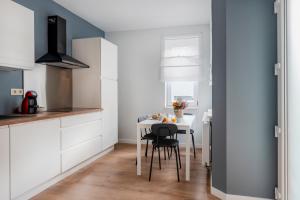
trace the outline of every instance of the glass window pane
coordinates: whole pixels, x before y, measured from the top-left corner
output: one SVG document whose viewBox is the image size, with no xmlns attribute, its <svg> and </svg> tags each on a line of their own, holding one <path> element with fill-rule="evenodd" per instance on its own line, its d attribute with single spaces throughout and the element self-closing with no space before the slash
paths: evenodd
<svg viewBox="0 0 300 200">
<path fill-rule="evenodd" d="M 176 99 L 180 98 L 185 101 L 189 102 L 193 102 L 194 100 L 194 82 L 171 82 L 170 93 L 171 97 L 171 101 L 178 100 Z"/>
</svg>

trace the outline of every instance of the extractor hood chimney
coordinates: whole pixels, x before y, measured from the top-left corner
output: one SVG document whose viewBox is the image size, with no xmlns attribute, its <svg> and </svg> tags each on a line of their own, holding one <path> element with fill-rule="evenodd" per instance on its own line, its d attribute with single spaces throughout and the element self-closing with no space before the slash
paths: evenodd
<svg viewBox="0 0 300 200">
<path fill-rule="evenodd" d="M 49 16 L 48 19 L 48 53 L 43 56 L 37 60 L 36 59 L 36 63 L 44 64 L 47 65 L 52 66 L 72 69 L 81 68 L 89 68 L 89 66 L 71 57 L 66 54 L 66 20 L 58 16 Z"/>
</svg>

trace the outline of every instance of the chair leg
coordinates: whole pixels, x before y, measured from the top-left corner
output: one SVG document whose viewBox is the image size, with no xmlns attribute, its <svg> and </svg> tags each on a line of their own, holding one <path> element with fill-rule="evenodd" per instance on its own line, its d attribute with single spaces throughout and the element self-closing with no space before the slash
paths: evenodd
<svg viewBox="0 0 300 200">
<path fill-rule="evenodd" d="M 196 158 L 196 151 L 195 146 L 194 135 L 192 134 L 191 133 L 192 137 L 193 148 L 194 154 L 194 158 Z"/>
<path fill-rule="evenodd" d="M 152 170 L 153 160 L 154 148 L 155 150 L 154 146 L 152 146 L 152 150 L 151 161 L 150 168 L 149 179 L 149 183 L 151 180 Z"/>
<path fill-rule="evenodd" d="M 179 183 L 180 181 L 179 174 L 178 161 L 178 157 L 176 147 L 174 147 L 174 150 L 176 158 L 176 163 L 177 173 L 177 177 Z"/>
<path fill-rule="evenodd" d="M 169 159 L 170 161 L 170 156 L 169 147 L 167 147 L 168 160 Z"/>
<path fill-rule="evenodd" d="M 182 167 L 180 154 L 179 144 L 177 147 L 178 151 L 177 154 L 178 152 L 179 164 L 181 170 Z"/>
<path fill-rule="evenodd" d="M 166 148 L 164 146 L 164 160 L 166 160 Z"/>
<path fill-rule="evenodd" d="M 148 150 L 148 146 L 149 140 L 147 139 L 146 147 L 145 156 L 146 158 L 147 156 Z"/>
<path fill-rule="evenodd" d="M 160 151 L 160 147 L 158 147 L 158 151 L 159 159 L 159 168 L 161 171 L 161 162 Z"/>
</svg>

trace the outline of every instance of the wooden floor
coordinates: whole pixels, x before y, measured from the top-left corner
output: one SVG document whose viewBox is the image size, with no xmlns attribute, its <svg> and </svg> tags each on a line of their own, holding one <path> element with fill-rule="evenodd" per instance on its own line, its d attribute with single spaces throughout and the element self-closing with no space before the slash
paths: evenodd
<svg viewBox="0 0 300 200">
<path fill-rule="evenodd" d="M 184 162 L 184 148 L 181 151 L 183 167 L 180 171 L 181 182 L 177 183 L 176 166 L 174 157 L 170 160 L 162 160 L 162 171 L 158 167 L 158 158 L 156 153 L 153 167 L 152 180 L 148 183 L 148 178 L 150 162 L 150 156 L 147 158 L 143 157 L 142 162 L 142 176 L 136 176 L 136 168 L 135 161 L 136 145 L 131 145 L 121 144 L 116 147 L 115 151 L 101 158 L 92 164 L 60 182 L 33 198 L 35 200 L 159 200 L 218 200 L 210 194 L 209 187 L 209 175 L 206 168 L 200 166 L 201 157 L 200 150 L 197 151 L 197 159 L 191 158 L 191 181 L 187 183 L 184 179 L 185 175 Z"/>
</svg>

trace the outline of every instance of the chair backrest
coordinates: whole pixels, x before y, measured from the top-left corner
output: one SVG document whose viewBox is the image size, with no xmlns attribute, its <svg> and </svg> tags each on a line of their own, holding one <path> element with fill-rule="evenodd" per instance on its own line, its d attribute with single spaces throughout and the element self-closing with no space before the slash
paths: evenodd
<svg viewBox="0 0 300 200">
<path fill-rule="evenodd" d="M 175 124 L 171 124 L 157 123 L 158 124 L 153 124 L 151 127 L 152 133 L 158 137 L 158 138 L 161 137 L 172 136 L 177 133 L 178 129 L 176 125 Z"/>
</svg>

